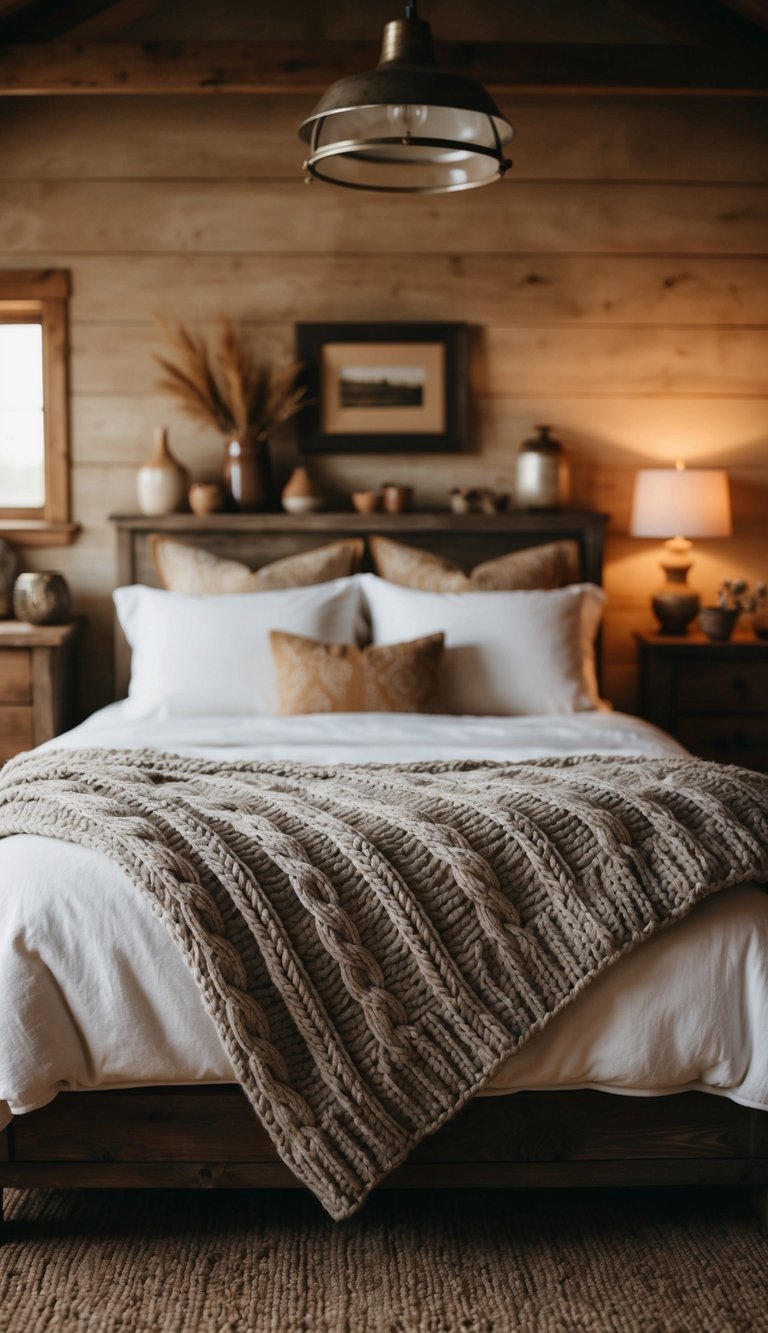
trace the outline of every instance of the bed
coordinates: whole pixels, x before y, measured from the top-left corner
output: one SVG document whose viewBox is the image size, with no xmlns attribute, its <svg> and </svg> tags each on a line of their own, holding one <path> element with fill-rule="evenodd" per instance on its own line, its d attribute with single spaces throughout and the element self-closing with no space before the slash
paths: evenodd
<svg viewBox="0 0 768 1333">
<path fill-rule="evenodd" d="M 47 839 L 8 839 L 0 844 L 0 871 L 6 884 L 27 882 L 23 904 L 4 916 L 5 965 L 0 972 L 0 1011 L 9 1016 L 0 1053 L 0 1186 L 298 1187 L 247 1103 L 181 962 L 156 919 L 125 897 L 122 873 L 97 853 Z M 764 1038 L 768 1013 L 768 898 L 757 885 L 743 885 L 705 902 L 689 917 L 601 976 L 449 1123 L 422 1142 L 384 1183 L 388 1187 L 488 1187 L 739 1183 L 754 1186 L 764 1211 L 768 1171 L 768 1052 Z M 262 719 L 250 725 L 228 717 L 171 718 L 142 726 L 118 702 L 55 743 L 61 747 L 157 748 L 179 753 L 332 763 L 408 761 L 420 757 L 521 758 L 579 753 L 674 755 L 678 744 L 638 720 L 603 711 L 548 719 L 411 717 L 397 724 L 371 714 Z M 391 533 L 469 567 L 482 559 L 563 536 L 578 543 L 584 578 L 601 582 L 603 518 L 597 514 L 452 518 L 438 516 L 197 519 L 179 515 L 164 523 L 176 536 L 253 565 L 347 534 Z M 155 583 L 148 542 L 158 520 L 118 520 L 122 583 Z M 118 694 L 125 692 L 126 644 L 118 641 Z M 56 904 L 36 886 L 57 883 Z"/>
</svg>

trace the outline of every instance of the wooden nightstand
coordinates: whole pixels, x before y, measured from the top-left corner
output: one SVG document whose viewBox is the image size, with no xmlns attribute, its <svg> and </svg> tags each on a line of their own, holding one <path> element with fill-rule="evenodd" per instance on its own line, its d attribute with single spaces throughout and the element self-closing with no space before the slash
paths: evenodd
<svg viewBox="0 0 768 1333">
<path fill-rule="evenodd" d="M 768 643 L 749 636 L 736 636 L 727 643 L 713 643 L 698 633 L 679 638 L 652 633 L 638 633 L 640 715 L 674 735 L 695 755 L 768 772 Z"/>
<path fill-rule="evenodd" d="M 52 626 L 36 626 L 17 621 L 0 621 L 0 764 L 16 754 L 55 736 L 69 725 L 72 678 L 72 651 L 78 628 L 78 623 Z"/>
</svg>

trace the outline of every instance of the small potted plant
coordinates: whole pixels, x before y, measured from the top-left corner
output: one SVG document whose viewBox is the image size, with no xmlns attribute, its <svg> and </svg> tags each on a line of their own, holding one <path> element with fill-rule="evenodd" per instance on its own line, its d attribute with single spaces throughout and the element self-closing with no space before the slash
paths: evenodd
<svg viewBox="0 0 768 1333">
<path fill-rule="evenodd" d="M 729 640 L 741 613 L 756 611 L 758 606 L 765 607 L 766 589 L 764 584 L 758 584 L 752 593 L 745 579 L 732 580 L 725 579 L 719 588 L 715 605 L 702 607 L 699 616 L 700 627 L 706 636 L 716 642 L 724 642 Z"/>
</svg>

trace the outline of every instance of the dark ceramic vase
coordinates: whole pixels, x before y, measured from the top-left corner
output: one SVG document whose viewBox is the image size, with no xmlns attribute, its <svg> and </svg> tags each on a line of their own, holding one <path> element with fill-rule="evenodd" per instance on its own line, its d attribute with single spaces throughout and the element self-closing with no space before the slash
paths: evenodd
<svg viewBox="0 0 768 1333">
<path fill-rule="evenodd" d="M 247 433 L 235 438 L 228 439 L 226 446 L 223 473 L 223 482 L 228 509 L 244 512 L 262 512 L 273 508 L 272 478 L 269 441 L 254 434 Z"/>
<path fill-rule="evenodd" d="M 702 631 L 710 640 L 717 642 L 724 642 L 730 639 L 740 614 L 739 609 L 728 609 L 717 606 L 704 606 L 699 613 L 699 624 Z"/>
</svg>

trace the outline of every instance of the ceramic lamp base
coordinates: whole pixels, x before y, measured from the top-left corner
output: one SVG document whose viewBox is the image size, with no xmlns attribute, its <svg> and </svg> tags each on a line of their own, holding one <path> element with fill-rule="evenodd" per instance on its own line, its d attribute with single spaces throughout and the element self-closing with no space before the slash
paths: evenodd
<svg viewBox="0 0 768 1333">
<path fill-rule="evenodd" d="M 687 586 L 687 580 L 690 564 L 662 564 L 666 579 L 665 584 L 652 596 L 652 607 L 662 634 L 677 635 L 685 635 L 690 624 L 698 613 L 700 605 L 699 595 Z"/>
</svg>

